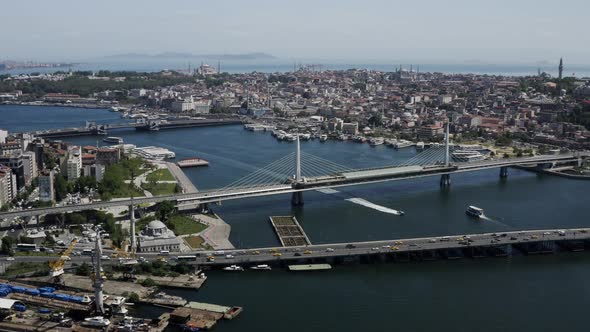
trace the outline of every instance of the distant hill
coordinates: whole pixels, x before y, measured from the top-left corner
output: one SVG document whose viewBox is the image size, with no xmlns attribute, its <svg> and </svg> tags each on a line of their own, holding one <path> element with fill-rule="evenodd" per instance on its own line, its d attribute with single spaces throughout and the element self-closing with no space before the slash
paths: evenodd
<svg viewBox="0 0 590 332">
<path fill-rule="evenodd" d="M 109 59 L 163 59 L 168 58 L 181 59 L 196 58 L 201 59 L 224 60 L 248 60 L 271 59 L 276 59 L 276 57 L 267 53 L 259 52 L 239 54 L 194 54 L 188 53 L 167 52 L 163 53 L 153 55 L 138 53 L 130 53 L 105 56 Z"/>
</svg>

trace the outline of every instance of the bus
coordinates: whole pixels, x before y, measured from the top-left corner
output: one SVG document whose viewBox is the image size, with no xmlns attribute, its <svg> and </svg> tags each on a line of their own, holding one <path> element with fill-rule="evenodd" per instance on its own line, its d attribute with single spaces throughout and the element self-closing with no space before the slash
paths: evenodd
<svg viewBox="0 0 590 332">
<path fill-rule="evenodd" d="M 21 251 L 33 251 L 37 249 L 37 248 L 36 244 L 20 243 L 17 244 L 17 249 Z"/>
<path fill-rule="evenodd" d="M 187 255 L 183 256 L 177 256 L 177 260 L 180 261 L 194 261 L 196 260 L 196 256 L 194 255 Z"/>
</svg>

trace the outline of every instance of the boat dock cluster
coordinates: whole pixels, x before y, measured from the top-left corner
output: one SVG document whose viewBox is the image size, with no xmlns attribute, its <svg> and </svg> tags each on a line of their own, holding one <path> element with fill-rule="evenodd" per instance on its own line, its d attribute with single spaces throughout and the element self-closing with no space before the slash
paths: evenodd
<svg viewBox="0 0 590 332">
<path fill-rule="evenodd" d="M 238 316 L 242 312 L 243 308 L 241 307 L 232 307 L 196 302 L 190 302 L 186 305 L 175 309 L 169 316 L 169 321 L 171 325 L 179 326 L 184 331 L 193 331 L 210 330 L 222 319 L 230 320 Z"/>
<path fill-rule="evenodd" d="M 294 216 L 271 216 L 270 221 L 272 225 L 274 230 L 277 235 L 282 246 L 287 247 L 294 246 L 298 246 L 311 245 L 310 240 L 297 220 Z"/>
</svg>

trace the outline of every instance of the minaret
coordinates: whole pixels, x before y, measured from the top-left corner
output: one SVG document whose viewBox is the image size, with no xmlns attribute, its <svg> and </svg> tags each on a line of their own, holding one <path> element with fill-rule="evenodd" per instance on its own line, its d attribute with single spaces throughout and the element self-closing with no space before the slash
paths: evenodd
<svg viewBox="0 0 590 332">
<path fill-rule="evenodd" d="M 95 298 L 96 310 L 97 314 L 104 314 L 103 295 L 103 285 L 101 261 L 102 252 L 100 232 L 98 230 L 96 233 L 95 252 L 94 261 L 95 277 L 94 282 Z"/>
<path fill-rule="evenodd" d="M 559 68 L 559 72 L 558 76 L 560 80 L 562 79 L 563 75 L 563 58 L 560 58 Z"/>
<path fill-rule="evenodd" d="M 218 60 L 217 73 L 217 74 L 221 74 L 220 60 Z"/>
<path fill-rule="evenodd" d="M 445 145 L 445 159 L 444 161 L 446 166 L 448 166 L 450 165 L 449 146 L 449 123 L 447 120 L 446 126 Z"/>
</svg>

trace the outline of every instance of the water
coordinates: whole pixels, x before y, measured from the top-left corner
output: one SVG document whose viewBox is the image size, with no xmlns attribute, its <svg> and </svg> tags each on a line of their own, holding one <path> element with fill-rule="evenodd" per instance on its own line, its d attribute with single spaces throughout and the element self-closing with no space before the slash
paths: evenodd
<svg viewBox="0 0 590 332">
<path fill-rule="evenodd" d="M 539 68 L 555 77 L 558 73 L 558 61 L 553 64 L 516 64 L 459 63 L 420 63 L 420 72 L 438 72 L 451 74 L 462 73 L 515 76 L 527 76 L 536 75 Z M 130 70 L 144 72 L 155 72 L 163 70 L 186 70 L 189 62 L 196 64 L 200 63 L 201 59 L 176 59 L 172 58 L 147 61 L 129 61 L 125 60 L 117 61 L 94 60 L 74 66 L 71 70 L 88 71 L 97 71 L 101 70 L 120 71 Z M 222 72 L 239 73 L 261 72 L 268 73 L 293 71 L 293 61 L 281 59 L 274 60 L 230 61 L 222 61 Z M 362 61 L 358 62 L 351 61 L 339 62 L 328 60 L 310 60 L 309 63 L 323 63 L 323 70 L 345 70 L 353 68 L 393 72 L 399 65 L 400 61 L 366 63 Z M 590 75 L 590 64 L 566 64 L 565 69 L 566 76 L 586 77 Z M 29 68 L 0 71 L 0 74 L 47 73 L 59 71 L 68 71 L 69 67 L 63 68 Z M 201 60 L 215 67 L 218 62 L 205 59 Z M 403 65 L 404 68 L 409 69 L 409 65 Z M 401 61 L 402 65 L 408 61 Z"/>
<path fill-rule="evenodd" d="M 460 331 L 512 331 L 527 330 L 554 331 L 566 324 L 570 330 L 586 330 L 585 309 L 590 303 L 589 288 L 585 278 L 590 272 L 590 256 L 582 253 L 549 256 L 396 264 L 340 266 L 327 273 L 295 274 L 280 270 L 234 274 L 212 272 L 204 288 L 198 292 L 170 291 L 196 301 L 245 306 L 245 311 L 236 321 L 222 322 L 219 331 L 333 331 L 380 331 L 394 329 L 417 331 L 453 330 Z M 283 195 L 224 202 L 222 206 L 213 208 L 232 226 L 231 241 L 242 248 L 280 244 L 268 223 L 268 215 L 296 215 L 313 243 L 323 243 L 545 228 L 590 227 L 587 210 L 590 182 L 543 176 L 511 169 L 507 180 L 500 180 L 498 170 L 493 170 L 453 175 L 451 191 L 440 191 L 437 177 L 340 188 L 330 193 L 304 192 L 305 206 L 296 208 L 290 207 L 290 196 Z M 200 189 L 222 187 L 293 151 L 295 144 L 279 143 L 268 134 L 245 131 L 239 125 L 154 132 L 117 131 L 110 134 L 123 137 L 126 143 L 163 146 L 175 151 L 178 158 L 197 156 L 210 160 L 210 167 L 187 169 L 187 174 Z M 386 147 L 346 142 L 311 142 L 302 142 L 302 150 L 352 168 L 380 166 L 411 158 L 417 153 L 412 149 L 394 150 Z M 0 129 L 35 128 L 28 120 L 38 121 L 42 129 L 81 125 L 89 114 L 98 121 L 118 121 L 118 115 L 104 110 L 83 110 L 36 107 L 15 109 L 11 106 L 0 106 Z M 484 208 L 489 220 L 475 221 L 463 213 L 469 204 Z M 389 209 L 405 211 L 404 217 L 384 212 L 370 204 L 360 205 L 346 200 L 358 198 Z M 97 137 L 78 137 L 65 140 L 81 144 L 94 144 Z"/>
</svg>

